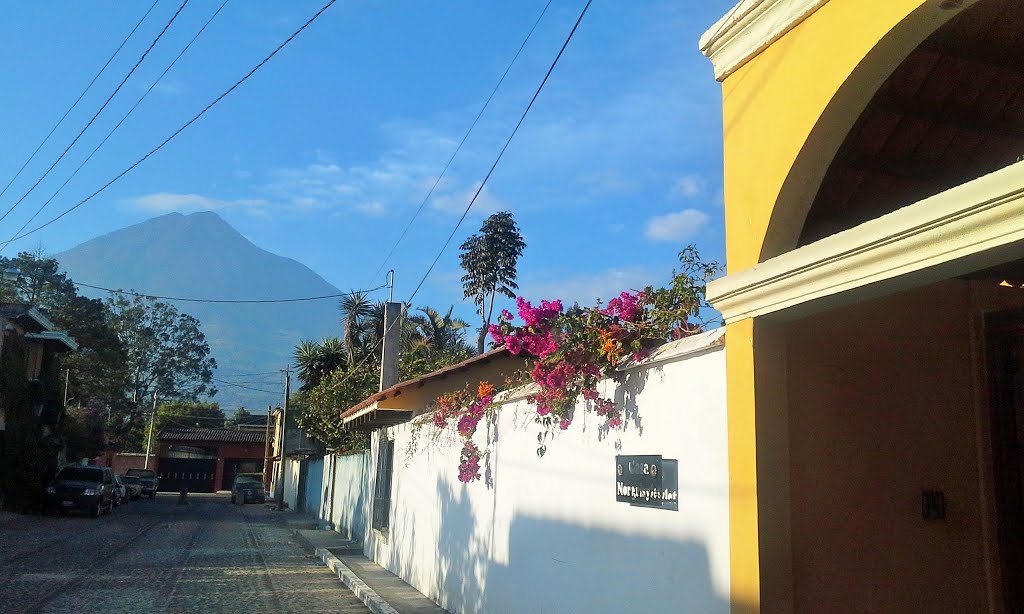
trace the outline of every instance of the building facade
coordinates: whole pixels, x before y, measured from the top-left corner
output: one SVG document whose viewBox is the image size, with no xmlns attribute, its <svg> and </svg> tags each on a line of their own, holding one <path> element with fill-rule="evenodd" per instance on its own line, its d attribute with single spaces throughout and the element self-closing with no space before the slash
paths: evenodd
<svg viewBox="0 0 1024 614">
<path fill-rule="evenodd" d="M 731 603 L 735 612 L 1024 612 L 1024 528 L 1019 426 L 1024 423 L 1024 396 L 1019 389 L 1024 345 L 1024 166 L 1020 161 L 1024 107 L 1019 42 L 1024 31 L 1024 3 L 1011 0 L 743 0 L 707 32 L 700 43 L 722 83 L 727 274 L 708 286 L 708 297 L 726 320 Z"/>
<path fill-rule="evenodd" d="M 63 382 L 59 370 L 59 354 L 79 348 L 77 343 L 62 331 L 37 308 L 30 305 L 0 303 L 0 507 L 31 508 L 36 504 L 46 480 L 56 472 L 63 447 L 58 427 L 64 411 Z"/>
<path fill-rule="evenodd" d="M 266 430 L 253 430 L 214 428 L 168 427 L 161 430 L 157 437 L 158 462 L 155 468 L 160 476 L 160 491 L 177 492 L 186 487 L 191 492 L 214 492 L 231 489 L 235 475 L 241 473 L 263 473 L 266 459 Z"/>
</svg>

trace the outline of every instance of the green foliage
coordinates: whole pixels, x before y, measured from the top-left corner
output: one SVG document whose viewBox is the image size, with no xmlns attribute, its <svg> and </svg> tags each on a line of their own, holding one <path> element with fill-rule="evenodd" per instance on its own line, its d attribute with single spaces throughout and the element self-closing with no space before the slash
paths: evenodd
<svg viewBox="0 0 1024 614">
<path fill-rule="evenodd" d="M 293 357 L 298 370 L 297 375 L 303 383 L 301 390 L 310 390 L 320 383 L 323 377 L 346 364 L 351 364 L 343 342 L 336 338 L 326 338 L 320 342 L 304 340 L 296 347 L 293 353 Z"/>
<path fill-rule="evenodd" d="M 68 407 L 64 419 L 64 434 L 66 449 L 66 455 L 69 460 L 75 460 L 83 458 L 94 458 L 104 447 L 105 424 L 106 416 L 104 411 L 87 407 Z"/>
<path fill-rule="evenodd" d="M 482 323 L 477 342 L 477 353 L 483 352 L 488 327 L 492 319 L 495 300 L 498 294 L 514 299 L 518 288 L 516 281 L 518 259 L 526 245 L 510 212 L 500 212 L 487 217 L 481 228 L 481 233 L 470 236 L 460 247 L 460 262 L 465 274 L 462 278 L 465 298 L 471 298 L 477 306 Z"/>
<path fill-rule="evenodd" d="M 210 348 L 196 318 L 180 312 L 173 306 L 154 299 L 119 295 L 107 301 L 112 327 L 116 332 L 125 350 L 130 380 L 131 397 L 140 404 L 155 395 L 158 400 L 173 400 L 196 401 L 203 397 L 216 395 L 216 389 L 212 384 L 213 371 L 217 366 L 215 359 L 209 356 Z"/>
<path fill-rule="evenodd" d="M 244 407 L 240 407 L 232 416 L 225 421 L 225 426 L 229 428 L 237 428 L 242 420 L 254 415 Z"/>
</svg>

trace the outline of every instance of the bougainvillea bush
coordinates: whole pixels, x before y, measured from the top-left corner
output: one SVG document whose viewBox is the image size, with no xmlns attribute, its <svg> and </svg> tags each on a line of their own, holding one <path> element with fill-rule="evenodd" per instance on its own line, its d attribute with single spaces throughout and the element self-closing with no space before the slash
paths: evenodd
<svg viewBox="0 0 1024 614">
<path fill-rule="evenodd" d="M 539 390 L 527 398 L 537 411 L 535 419 L 546 431 L 537 437 L 541 444 L 538 454 L 543 454 L 546 432 L 555 429 L 565 430 L 571 425 L 578 398 L 583 397 L 586 409 L 601 417 L 609 430 L 623 427 L 623 409 L 612 399 L 602 397 L 597 388 L 598 382 L 626 360 L 641 360 L 653 349 L 667 342 L 700 332 L 702 327 L 697 321 L 705 304 L 705 285 L 718 269 L 717 263 L 702 261 L 694 246 L 680 251 L 681 270 L 673 272 L 672 282 L 668 287 L 626 291 L 604 303 L 591 307 L 565 306 L 561 300 L 542 300 L 536 305 L 520 296 L 515 303 L 519 317 L 507 310 L 502 310 L 500 322 L 490 326 L 489 333 L 496 345 L 504 345 L 510 353 L 527 359 L 530 378 Z M 467 390 L 438 398 L 433 424 L 442 430 L 453 423 L 464 441 L 459 479 L 468 482 L 479 478 L 480 449 L 471 441 L 476 426 L 493 401 L 494 386 L 484 384 L 473 394 Z"/>
</svg>

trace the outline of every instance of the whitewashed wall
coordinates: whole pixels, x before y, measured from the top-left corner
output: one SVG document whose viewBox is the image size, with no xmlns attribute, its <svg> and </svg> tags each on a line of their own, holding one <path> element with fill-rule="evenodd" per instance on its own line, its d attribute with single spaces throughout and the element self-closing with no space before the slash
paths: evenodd
<svg viewBox="0 0 1024 614">
<path fill-rule="evenodd" d="M 554 613 L 691 612 L 704 614 L 729 611 L 729 524 L 725 366 L 720 330 L 670 344 L 645 364 L 627 371 L 621 384 L 606 380 L 604 393 L 637 410 L 622 432 L 601 433 L 597 416 L 578 409 L 574 424 L 550 443 L 544 456 L 539 458 L 534 409 L 523 400 L 502 407 L 490 436 L 494 439 L 484 479 L 465 486 L 456 479 L 460 444 L 456 439 L 429 442 L 433 427 L 408 424 L 376 433 L 373 439 L 369 490 L 371 505 L 378 443 L 382 436 L 396 440 L 390 526 L 386 535 L 367 527 L 364 540 L 367 555 L 455 614 Z M 639 508 L 615 501 L 615 456 L 619 454 L 659 454 L 679 461 L 679 511 Z M 484 422 L 478 428 L 478 444 L 484 443 Z M 414 437 L 418 440 L 415 453 L 406 454 Z"/>
<path fill-rule="evenodd" d="M 368 483 L 369 453 L 365 452 L 325 457 L 324 470 L 324 496 L 319 518 L 332 522 L 334 529 L 350 537 L 363 535 L 367 522 L 367 507 L 366 488 Z"/>
</svg>

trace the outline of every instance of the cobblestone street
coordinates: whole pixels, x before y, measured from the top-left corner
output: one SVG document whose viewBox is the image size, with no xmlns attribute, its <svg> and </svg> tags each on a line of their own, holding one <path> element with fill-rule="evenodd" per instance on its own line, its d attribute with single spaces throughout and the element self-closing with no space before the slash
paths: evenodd
<svg viewBox="0 0 1024 614">
<path fill-rule="evenodd" d="M 113 514 L 96 519 L 75 515 L 52 517 L 6 515 L 0 518 L 0 607 L 4 612 L 338 612 L 347 613 L 368 612 L 364 605 L 310 554 L 295 544 L 280 515 L 256 505 L 232 506 L 226 495 L 192 495 L 188 506 L 177 506 L 175 496 L 163 495 L 153 500 L 139 500 L 115 509 Z"/>
</svg>

